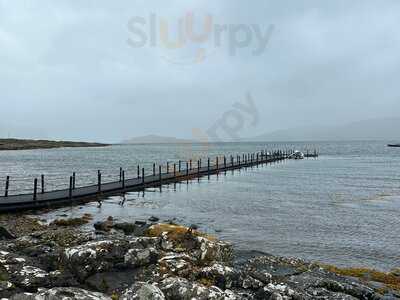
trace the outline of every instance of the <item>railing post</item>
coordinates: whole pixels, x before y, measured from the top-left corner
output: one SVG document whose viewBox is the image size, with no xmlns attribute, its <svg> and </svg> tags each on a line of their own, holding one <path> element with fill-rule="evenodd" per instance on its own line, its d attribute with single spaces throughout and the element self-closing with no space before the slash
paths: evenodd
<svg viewBox="0 0 400 300">
<path fill-rule="evenodd" d="M 144 174 L 145 172 L 144 168 L 142 168 L 142 184 L 146 183 L 145 182 L 145 178 Z"/>
<path fill-rule="evenodd" d="M 198 160 L 197 163 L 197 167 L 198 179 L 200 176 L 200 160 Z"/>
<path fill-rule="evenodd" d="M 178 172 L 181 172 L 181 160 L 179 160 Z"/>
<path fill-rule="evenodd" d="M 162 167 L 163 166 L 159 165 L 159 178 L 160 186 L 162 183 Z"/>
<path fill-rule="evenodd" d="M 157 175 L 156 174 L 155 169 L 155 163 L 153 163 L 153 176 Z"/>
<path fill-rule="evenodd" d="M 7 176 L 6 179 L 5 193 L 5 197 L 8 197 L 9 186 L 10 176 Z"/>
<path fill-rule="evenodd" d="M 207 171 L 208 169 L 208 175 L 210 175 L 210 158 L 208 158 Z"/>
<path fill-rule="evenodd" d="M 217 155 L 216 160 L 216 164 L 217 174 L 219 170 L 219 159 Z"/>
<path fill-rule="evenodd" d="M 190 159 L 189 163 L 189 167 L 191 171 L 192 169 L 192 159 Z"/>
<path fill-rule="evenodd" d="M 69 187 L 69 198 L 71 201 L 72 197 L 73 183 L 73 176 L 70 176 Z"/>
<path fill-rule="evenodd" d="M 190 175 L 189 174 L 189 164 L 190 163 L 186 162 L 186 176 Z"/>
<path fill-rule="evenodd" d="M 167 162 L 167 174 L 169 174 L 169 162 Z"/>
<path fill-rule="evenodd" d="M 41 178 L 41 193 L 44 194 L 45 190 L 44 176 L 42 173 Z"/>
<path fill-rule="evenodd" d="M 125 172 L 126 171 L 122 170 L 122 188 L 125 189 Z"/>
<path fill-rule="evenodd" d="M 38 179 L 36 178 L 35 177 L 34 182 L 33 201 L 36 202 L 37 200 L 37 195 Z"/>
<path fill-rule="evenodd" d="M 224 156 L 224 166 L 225 170 L 227 166 L 226 160 L 226 156 Z"/>
<path fill-rule="evenodd" d="M 73 172 L 72 177 L 73 180 L 72 184 L 72 188 L 75 189 L 76 187 L 76 174 L 77 173 Z"/>
<path fill-rule="evenodd" d="M 175 179 L 176 176 L 176 163 L 174 163 L 173 168 L 173 173 Z"/>
<path fill-rule="evenodd" d="M 101 172 L 102 171 L 98 170 L 98 193 L 101 193 L 101 185 L 102 177 Z"/>
<path fill-rule="evenodd" d="M 140 167 L 138 164 L 137 169 L 137 177 L 139 180 L 140 176 Z"/>
<path fill-rule="evenodd" d="M 122 179 L 122 167 L 120 167 L 119 174 L 119 180 L 121 183 Z"/>
</svg>

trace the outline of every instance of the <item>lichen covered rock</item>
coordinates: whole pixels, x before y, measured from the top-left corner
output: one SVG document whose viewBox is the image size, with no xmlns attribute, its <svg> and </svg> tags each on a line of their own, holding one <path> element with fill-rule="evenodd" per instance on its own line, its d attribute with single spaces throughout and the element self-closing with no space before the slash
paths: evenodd
<svg viewBox="0 0 400 300">
<path fill-rule="evenodd" d="M 109 271 L 116 268 L 139 267 L 156 261 L 158 253 L 156 248 L 146 248 L 145 246 L 157 244 L 158 241 L 155 237 L 152 241 L 148 238 L 128 238 L 124 239 L 113 239 L 93 241 L 82 245 L 65 249 L 62 256 L 63 263 L 77 276 L 81 282 L 94 273 L 99 273 Z"/>
<path fill-rule="evenodd" d="M 382 299 L 400 299 L 396 287 L 400 280 L 396 271 L 385 275 L 375 272 L 369 272 L 376 281 L 371 283 L 364 276 L 361 280 L 342 274 L 354 274 L 355 270 L 351 272 L 332 268 L 294 258 L 285 258 L 268 255 L 255 257 L 244 262 L 233 262 L 233 249 L 232 245 L 196 231 L 194 226 L 188 227 L 168 224 L 126 223 L 115 223 L 110 217 L 106 222 L 112 229 L 95 233 L 81 230 L 77 227 L 52 225 L 39 231 L 16 236 L 16 239 L 0 241 L 0 298 L 50 300 L 66 299 L 175 300 L 201 300 L 205 299 L 226 300 L 250 300 L 351 299 L 373 300 Z"/>
<path fill-rule="evenodd" d="M 78 288 L 53 288 L 51 289 L 42 291 L 35 293 L 23 293 L 12 296 L 10 300 L 69 300 L 112 300 L 112 298 L 104 294 L 96 292 L 93 292 Z"/>
<path fill-rule="evenodd" d="M 166 299 L 162 291 L 154 284 L 150 284 L 142 282 L 138 282 L 123 292 L 122 297 L 121 295 L 120 300 L 164 300 Z"/>
</svg>

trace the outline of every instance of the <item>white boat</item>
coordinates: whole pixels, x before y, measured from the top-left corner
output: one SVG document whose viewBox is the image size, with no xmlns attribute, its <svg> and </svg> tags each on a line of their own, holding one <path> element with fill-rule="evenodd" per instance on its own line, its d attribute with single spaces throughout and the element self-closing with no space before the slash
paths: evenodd
<svg viewBox="0 0 400 300">
<path fill-rule="evenodd" d="M 296 151 L 290 155 L 289 156 L 288 158 L 291 159 L 304 159 L 305 157 L 305 156 L 302 152 L 298 151 Z"/>
</svg>

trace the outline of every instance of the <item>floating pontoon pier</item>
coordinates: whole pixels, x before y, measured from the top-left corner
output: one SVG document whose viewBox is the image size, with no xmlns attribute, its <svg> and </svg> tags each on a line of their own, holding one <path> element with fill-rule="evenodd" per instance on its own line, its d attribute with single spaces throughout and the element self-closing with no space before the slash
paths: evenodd
<svg viewBox="0 0 400 300">
<path fill-rule="evenodd" d="M 165 184 L 176 183 L 233 170 L 285 160 L 295 151 L 272 151 L 271 153 L 264 151 L 227 157 L 225 156 L 216 157 L 212 162 L 209 157 L 205 163 L 200 159 L 194 162 L 192 160 L 178 163 L 167 163 L 166 167 L 158 166 L 158 171 L 154 163 L 151 175 L 146 175 L 144 168 L 137 167 L 137 176 L 134 178 L 126 178 L 124 169 L 120 167 L 119 180 L 112 182 L 103 182 L 101 170 L 97 174 L 97 184 L 80 187 L 76 187 L 76 173 L 69 177 L 69 188 L 59 190 L 45 191 L 45 177 L 35 178 L 33 182 L 33 192 L 28 194 L 9 195 L 11 179 L 8 175 L 5 184 L 4 194 L 0 198 L 0 212 L 15 211 L 30 209 L 35 209 L 73 204 L 92 201 L 99 201 L 107 196 L 120 194 L 126 192 L 139 191 L 149 187 L 161 187 Z M 311 153 L 306 152 L 305 157 L 317 157 L 318 153 L 315 151 Z M 162 169 L 166 169 L 165 173 Z"/>
</svg>

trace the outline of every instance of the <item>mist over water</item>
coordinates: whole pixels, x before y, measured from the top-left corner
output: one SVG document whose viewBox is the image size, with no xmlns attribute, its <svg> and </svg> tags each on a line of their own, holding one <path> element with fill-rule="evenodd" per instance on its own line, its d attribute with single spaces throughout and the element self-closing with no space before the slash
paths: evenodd
<svg viewBox="0 0 400 300">
<path fill-rule="evenodd" d="M 385 142 L 314 142 L 310 143 L 228 143 L 190 146 L 186 145 L 149 145 L 115 146 L 107 148 L 41 150 L 0 152 L 0 176 L 20 177 L 20 184 L 42 173 L 57 177 L 55 185 L 67 184 L 68 178 L 73 171 L 78 173 L 78 185 L 95 180 L 97 169 L 117 180 L 120 166 L 126 168 L 128 177 L 134 177 L 137 164 L 144 165 L 150 171 L 152 162 L 161 163 L 194 157 L 214 157 L 221 154 L 232 155 L 268 149 L 319 149 L 321 157 L 315 160 L 290 161 L 264 166 L 255 167 L 192 181 L 163 187 L 161 192 L 157 189 L 149 189 L 144 192 L 135 192 L 106 199 L 100 209 L 96 203 L 53 210 L 44 214 L 44 218 L 51 219 L 63 214 L 79 216 L 87 212 L 92 213 L 98 221 L 111 215 L 119 220 L 131 221 L 157 215 L 161 220 L 176 218 L 177 222 L 198 224 L 202 230 L 231 241 L 241 250 L 258 250 L 277 255 L 294 256 L 345 266 L 364 266 L 387 270 L 399 266 L 400 220 L 400 150 L 386 147 Z M 123 197 L 126 201 L 121 205 Z"/>
</svg>

